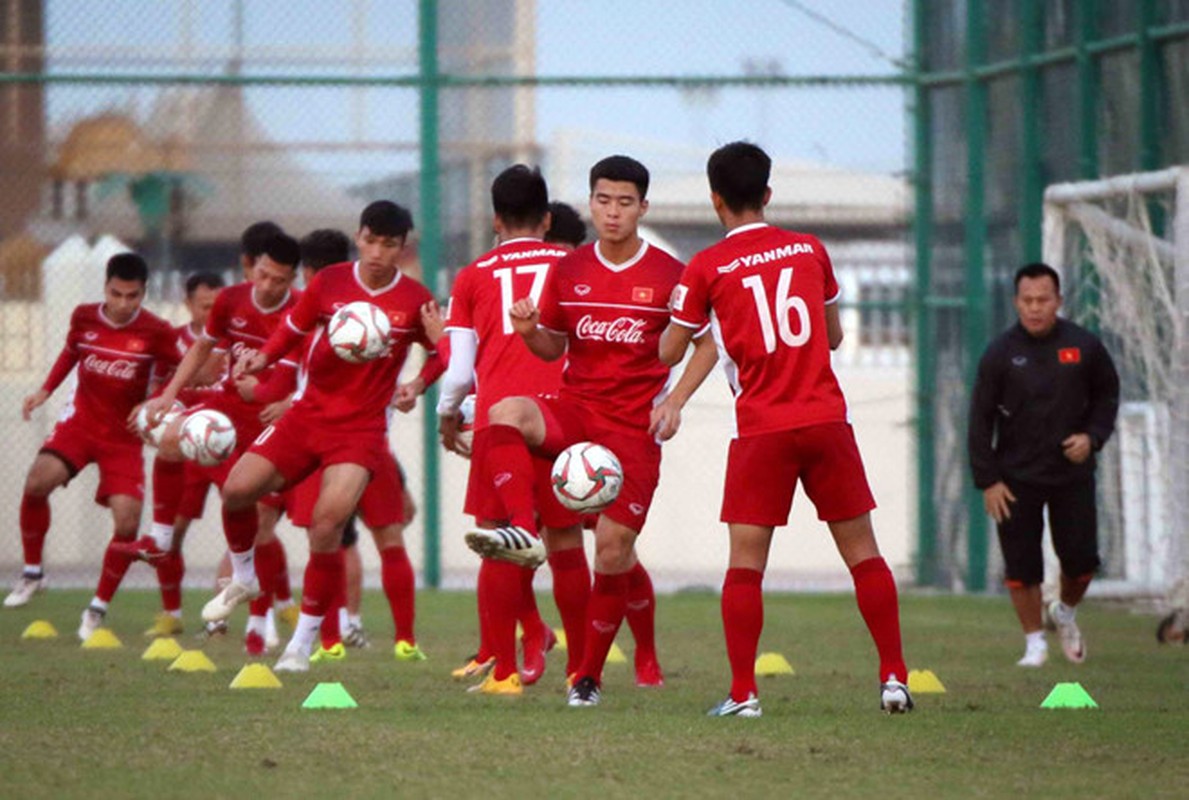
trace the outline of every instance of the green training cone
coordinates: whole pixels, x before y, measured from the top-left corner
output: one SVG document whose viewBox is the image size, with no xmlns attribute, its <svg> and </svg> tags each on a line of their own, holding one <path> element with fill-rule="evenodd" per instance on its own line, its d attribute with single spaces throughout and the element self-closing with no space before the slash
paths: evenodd
<svg viewBox="0 0 1189 800">
<path fill-rule="evenodd" d="M 1098 705 L 1078 682 L 1057 683 L 1039 707 L 1049 709 L 1065 708 L 1070 709 L 1098 708 Z"/>
<path fill-rule="evenodd" d="M 335 682 L 318 683 L 302 705 L 302 709 L 353 709 L 359 706 L 341 683 Z"/>
</svg>

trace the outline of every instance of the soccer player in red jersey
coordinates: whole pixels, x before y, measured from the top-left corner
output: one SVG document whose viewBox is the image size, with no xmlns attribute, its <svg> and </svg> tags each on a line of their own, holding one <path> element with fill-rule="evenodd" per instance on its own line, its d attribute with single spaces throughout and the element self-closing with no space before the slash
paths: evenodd
<svg viewBox="0 0 1189 800">
<path fill-rule="evenodd" d="M 288 412 L 262 433 L 236 465 L 223 489 L 223 504 L 234 512 L 249 511 L 261 496 L 297 483 L 321 467 L 322 482 L 309 529 L 310 555 L 305 574 L 301 615 L 293 636 L 275 668 L 282 671 L 307 671 L 312 643 L 343 582 L 342 531 L 373 475 L 381 473 L 388 448 L 388 408 L 394 399 L 416 394 L 440 374 L 440 363 L 425 336 L 419 309 L 433 298 L 424 286 L 399 272 L 397 264 L 413 221 L 406 209 L 388 201 L 376 201 L 364 209 L 356 239 L 359 261 L 328 267 L 317 274 L 281 328 L 241 368 L 242 375 L 256 374 L 323 327 L 339 307 L 355 301 L 366 301 L 386 312 L 391 323 L 390 354 L 358 365 L 340 358 L 320 332 L 309 356 L 306 382 Z M 205 618 L 226 618 L 237 603 L 256 592 L 251 583 L 236 578 L 203 609 Z M 397 377 L 411 343 L 418 342 L 432 355 L 417 380 L 397 388 Z M 399 494 L 389 502 L 399 503 Z"/>
<path fill-rule="evenodd" d="M 830 365 L 830 353 L 843 339 L 837 303 L 839 290 L 826 249 L 814 236 L 774 228 L 764 221 L 764 207 L 769 200 L 770 158 L 755 144 L 738 141 L 715 150 L 707 165 L 713 207 L 727 231 L 726 239 L 694 256 L 671 298 L 672 321 L 660 341 L 660 359 L 672 365 L 680 361 L 694 332 L 711 323 L 735 398 L 736 435 L 729 452 L 721 518 L 729 526 L 730 558 L 722 592 L 722 615 L 733 684 L 727 698 L 710 712 L 710 716 L 761 716 L 754 667 L 763 620 L 762 579 L 775 526 L 786 524 L 798 479 L 827 526 L 854 580 L 857 603 L 879 652 L 881 709 L 902 713 L 912 708 L 901 644 L 897 592 L 893 577 L 878 548 L 868 512 L 875 506 L 850 424 L 844 397 Z M 657 409 L 658 416 L 673 412 L 683 398 L 673 397 Z"/>
<path fill-rule="evenodd" d="M 556 398 L 507 397 L 490 408 L 486 452 L 478 454 L 510 521 L 505 527 L 469 531 L 466 543 L 482 555 L 523 563 L 539 563 L 545 555 L 535 521 L 533 451 L 551 458 L 571 444 L 589 440 L 606 446 L 618 456 L 624 468 L 624 483 L 618 498 L 600 514 L 595 532 L 596 548 L 594 585 L 587 609 L 581 661 L 573 676 L 568 701 L 573 707 L 598 704 L 602 669 L 626 610 L 631 574 L 638 564 L 633 544 L 643 526 L 659 477 L 661 447 L 649 432 L 651 408 L 664 396 L 672 371 L 657 358 L 656 343 L 668 320 L 667 299 L 684 265 L 640 238 L 637 224 L 647 209 L 648 170 L 636 160 L 614 155 L 595 164 L 590 173 L 590 209 L 599 240 L 573 252 L 557 264 L 537 303 L 530 295 L 519 298 L 508 311 L 509 322 L 534 354 L 551 361 L 567 356 L 560 393 Z M 713 367 L 713 349 L 698 348 L 699 357 L 687 369 L 706 373 Z"/>
<path fill-rule="evenodd" d="M 267 240 L 263 253 L 252 268 L 250 280 L 222 290 L 216 300 L 202 336 L 193 344 L 163 392 L 147 404 L 150 418 L 171 406 L 182 389 L 188 386 L 218 344 L 227 349 L 230 370 L 259 349 L 277 327 L 282 326 L 289 310 L 297 303 L 297 294 L 292 288 L 300 255 L 298 242 L 281 232 Z M 232 561 L 233 581 L 253 586 L 252 597 L 257 596 L 260 583 L 264 584 L 264 600 L 250 617 L 246 645 L 251 648 L 254 637 L 263 642 L 266 612 L 282 567 L 274 532 L 277 508 L 228 509 L 225 505 L 221 514 Z M 240 386 L 234 374 L 227 374 L 219 391 L 207 393 L 200 405 L 187 410 L 212 409 L 225 413 L 235 426 L 237 446 L 233 456 L 215 467 L 204 467 L 193 462 L 186 462 L 187 484 L 205 489 L 207 479 L 221 487 L 238 457 L 265 428 L 259 417 L 265 403 Z M 292 353 L 276 367 L 289 389 L 296 384 L 297 358 Z M 171 449 L 182 420 L 177 420 L 164 435 L 162 451 Z M 158 544 L 150 536 L 137 542 L 142 551 L 150 553 Z M 262 526 L 260 516 L 267 517 Z"/>
<path fill-rule="evenodd" d="M 141 440 L 125 426 L 128 416 L 146 396 L 155 364 L 174 365 L 178 359 L 171 326 L 142 307 L 149 272 L 145 261 L 133 252 L 113 256 L 107 263 L 103 303 L 79 305 L 72 313 L 66 344 L 40 389 L 24 399 L 22 412 L 26 421 L 78 365 L 78 385 L 49 437 L 45 440 L 27 475 L 19 515 L 25 566 L 20 580 L 5 600 L 5 607 L 24 606 L 43 584 L 42 551 L 50 523 L 49 495 L 93 461 L 101 474 L 95 501 L 111 510 L 115 529 L 105 557 L 99 592 L 84 614 L 78 635 L 84 640 L 101 625 L 110 598 L 133 560 L 112 549 L 115 543 L 135 537 L 143 500 L 144 471 Z"/>
<path fill-rule="evenodd" d="M 153 520 L 150 534 L 162 555 L 151 562 L 156 569 L 162 598 L 162 611 L 157 615 L 152 627 L 145 631 L 145 636 L 174 636 L 184 631 L 181 620 L 181 584 L 185 573 L 181 542 L 190 519 L 179 518 L 177 506 L 185 487 L 185 462 L 167 459 L 157 454 L 152 464 Z M 185 303 L 191 321 L 175 328 L 178 357 L 182 358 L 202 333 L 217 295 L 224 285 L 223 277 L 213 272 L 198 272 L 187 277 Z M 196 388 L 205 387 L 217 382 L 224 365 L 223 356 L 213 353 L 194 380 Z M 153 377 L 157 382 L 166 383 L 172 376 L 173 368 L 167 372 Z M 185 404 L 195 401 L 184 392 L 181 401 Z M 181 529 L 175 539 L 175 528 L 178 524 Z"/>
<path fill-rule="evenodd" d="M 450 362 L 444 377 L 438 407 L 442 442 L 447 449 L 469 455 L 457 442 L 461 404 L 473 384 L 476 389 L 473 452 L 465 509 L 483 527 L 496 528 L 507 517 L 483 457 L 487 444 L 488 413 L 493 404 L 508 396 L 556 394 L 561 383 L 562 362 L 544 362 L 530 351 L 513 329 L 508 310 L 515 299 L 526 296 L 538 301 L 551 269 L 568 251 L 542 242 L 550 221 L 547 183 L 538 170 L 519 164 L 503 170 L 492 183 L 493 225 L 499 244 L 460 271 L 453 285 L 448 315 Z M 484 557 L 480 566 L 477 589 L 480 638 L 480 651 L 453 675 L 458 679 L 486 676 L 478 689 L 485 694 L 521 695 L 523 685 L 537 682 L 544 670 L 544 655 L 553 645 L 556 637 L 539 615 L 532 589 L 535 566 Z M 559 505 L 548 484 L 549 461 L 535 458 L 534 506 L 551 553 L 563 553 L 585 568 L 580 518 Z M 518 619 L 524 631 L 524 670 L 517 672 L 515 633 Z M 573 608 L 564 576 L 555 583 L 561 610 Z M 589 594 L 589 575 L 584 568 L 579 592 Z M 581 619 L 563 612 L 563 625 L 581 624 Z"/>
</svg>

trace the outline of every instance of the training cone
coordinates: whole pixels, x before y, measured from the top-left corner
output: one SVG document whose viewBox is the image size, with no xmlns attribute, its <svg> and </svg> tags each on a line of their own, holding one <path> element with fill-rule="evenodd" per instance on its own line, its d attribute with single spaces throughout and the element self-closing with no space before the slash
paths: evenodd
<svg viewBox="0 0 1189 800">
<path fill-rule="evenodd" d="M 795 674 L 793 667 L 783 655 L 778 653 L 763 653 L 756 659 L 755 670 L 757 676 L 764 676 L 791 675 Z"/>
<path fill-rule="evenodd" d="M 611 664 L 627 664 L 627 659 L 621 648 L 613 642 L 607 656 L 606 663 Z"/>
<path fill-rule="evenodd" d="M 21 639 L 47 639 L 58 637 L 58 632 L 50 622 L 43 620 L 37 620 L 28 625 L 21 635 Z"/>
<path fill-rule="evenodd" d="M 1053 709 L 1095 709 L 1099 706 L 1080 684 L 1076 682 L 1058 683 L 1041 704 L 1040 708 Z"/>
<path fill-rule="evenodd" d="M 175 638 L 170 637 L 156 638 L 146 649 L 140 658 L 147 661 L 161 660 L 174 661 L 184 650 Z"/>
<path fill-rule="evenodd" d="M 561 628 L 555 628 L 554 632 L 556 639 L 555 648 L 562 651 L 567 650 L 567 640 L 565 631 Z"/>
<path fill-rule="evenodd" d="M 81 646 L 85 649 L 114 649 L 122 647 L 122 644 L 118 638 L 110 629 L 104 628 L 99 628 L 93 632 Z"/>
<path fill-rule="evenodd" d="M 255 663 L 244 666 L 230 684 L 229 689 L 261 689 L 282 688 L 282 683 L 267 665 L 260 663 Z"/>
<path fill-rule="evenodd" d="M 920 694 L 937 693 L 945 693 L 946 689 L 937 676 L 931 670 L 925 669 L 923 670 L 910 670 L 908 677 L 908 687 L 911 692 Z"/>
<path fill-rule="evenodd" d="M 213 662 L 200 650 L 183 650 L 169 666 L 168 671 L 193 672 L 215 672 L 217 668 Z"/>
<path fill-rule="evenodd" d="M 301 707 L 305 709 L 351 709 L 359 707 L 356 702 L 340 682 L 319 683 L 305 700 Z"/>
</svg>

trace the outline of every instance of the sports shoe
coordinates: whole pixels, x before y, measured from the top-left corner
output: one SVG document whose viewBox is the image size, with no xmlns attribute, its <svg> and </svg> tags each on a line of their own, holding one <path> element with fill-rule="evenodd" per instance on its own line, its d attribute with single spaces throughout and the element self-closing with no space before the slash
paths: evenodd
<svg viewBox="0 0 1189 800">
<path fill-rule="evenodd" d="M 914 708 L 913 700 L 906 684 L 900 682 L 895 674 L 890 674 L 887 680 L 880 685 L 881 694 L 880 709 L 890 714 L 906 713 Z"/>
<path fill-rule="evenodd" d="M 654 656 L 637 662 L 635 666 L 636 686 L 643 688 L 659 688 L 664 686 L 664 676 L 658 662 Z"/>
<path fill-rule="evenodd" d="M 396 660 L 404 662 L 418 662 L 427 660 L 427 656 L 418 645 L 404 640 L 398 640 L 394 646 L 394 656 Z"/>
<path fill-rule="evenodd" d="M 600 688 L 592 677 L 587 676 L 580 679 L 572 686 L 567 695 L 567 704 L 571 707 L 585 707 L 598 705 L 601 698 Z"/>
<path fill-rule="evenodd" d="M 496 680 L 493 673 L 488 675 L 478 687 L 477 692 L 484 694 L 511 696 L 519 696 L 523 694 L 523 685 L 519 674 L 513 671 L 508 677 L 502 680 Z"/>
<path fill-rule="evenodd" d="M 258 632 L 253 630 L 246 633 L 244 641 L 245 652 L 250 656 L 256 657 L 264 655 L 267 649 L 264 637 Z"/>
<path fill-rule="evenodd" d="M 150 563 L 154 563 L 169 553 L 165 550 L 161 550 L 153 536 L 145 535 L 135 540 L 127 541 L 115 541 L 109 545 L 112 550 L 133 558 Z"/>
<path fill-rule="evenodd" d="M 310 667 L 310 657 L 299 651 L 286 649 L 273 667 L 274 672 L 308 672 Z"/>
<path fill-rule="evenodd" d="M 203 629 L 196 638 L 208 640 L 226 635 L 228 631 L 228 626 L 226 620 L 218 620 L 203 623 Z"/>
<path fill-rule="evenodd" d="M 1016 663 L 1017 666 L 1031 668 L 1037 668 L 1042 666 L 1046 663 L 1048 656 L 1048 650 L 1047 645 L 1033 647 L 1027 647 L 1025 653 Z"/>
<path fill-rule="evenodd" d="M 1083 663 L 1086 658 L 1086 649 L 1084 639 L 1074 617 L 1070 615 L 1062 614 L 1059 605 L 1059 601 L 1055 601 L 1049 605 L 1049 613 L 1056 623 L 1064 654 L 1070 662 L 1078 664 Z"/>
<path fill-rule="evenodd" d="M 107 611 L 92 606 L 90 606 L 82 612 L 80 626 L 78 630 L 78 636 L 81 641 L 86 642 L 89 637 L 97 630 L 102 627 L 105 617 Z"/>
<path fill-rule="evenodd" d="M 224 620 L 231 615 L 237 605 L 252 600 L 260 594 L 258 581 L 254 579 L 248 584 L 239 583 L 233 579 L 213 598 L 204 605 L 201 616 L 205 622 Z"/>
<path fill-rule="evenodd" d="M 34 575 L 22 574 L 15 583 L 12 590 L 4 599 L 3 606 L 7 608 L 17 608 L 28 604 L 34 594 L 44 590 L 46 586 L 46 579 L 43 574 Z"/>
<path fill-rule="evenodd" d="M 276 609 L 276 616 L 293 631 L 296 627 L 300 616 L 300 607 L 296 604 L 291 604 L 282 608 Z"/>
<path fill-rule="evenodd" d="M 476 656 L 472 656 L 464 666 L 454 669 L 451 674 L 453 679 L 459 681 L 482 677 L 486 676 L 492 669 L 495 663 L 495 658 L 493 657 L 481 662 L 477 660 L 477 653 Z"/>
<path fill-rule="evenodd" d="M 757 718 L 762 716 L 762 710 L 757 695 L 753 693 L 749 693 L 746 699 L 741 702 L 734 701 L 729 695 L 720 703 L 707 712 L 707 716 L 714 717 L 722 717 L 733 716 L 751 718 Z"/>
<path fill-rule="evenodd" d="M 309 659 L 311 663 L 318 663 L 345 660 L 347 654 L 343 642 L 337 642 L 328 649 L 320 646 Z"/>
<path fill-rule="evenodd" d="M 542 633 L 531 637 L 527 635 L 522 637 L 523 663 L 520 675 L 524 685 L 532 685 L 539 681 L 545 671 L 546 663 L 546 654 L 556 646 L 557 642 L 556 634 L 548 626 L 542 625 Z"/>
<path fill-rule="evenodd" d="M 343 642 L 348 647 L 361 649 L 370 647 L 370 641 L 363 627 L 360 625 L 349 624 L 346 629 L 343 635 Z"/>
<path fill-rule="evenodd" d="M 474 529 L 465 534 L 465 541 L 469 548 L 483 557 L 507 561 L 524 566 L 537 567 L 546 560 L 545 547 L 539 537 L 520 526 L 507 526 L 490 529 Z"/>
<path fill-rule="evenodd" d="M 145 630 L 143 635 L 147 638 L 168 637 L 182 634 L 184 630 L 182 620 L 167 612 L 162 611 L 156 614 L 153 625 L 149 628 Z"/>
</svg>

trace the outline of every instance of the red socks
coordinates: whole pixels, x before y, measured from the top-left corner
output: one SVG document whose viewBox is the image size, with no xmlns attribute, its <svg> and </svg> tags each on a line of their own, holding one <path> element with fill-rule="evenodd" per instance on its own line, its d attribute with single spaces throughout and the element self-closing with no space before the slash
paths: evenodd
<svg viewBox="0 0 1189 800">
<path fill-rule="evenodd" d="M 255 504 L 248 508 L 236 511 L 229 510 L 224 506 L 222 512 L 223 525 L 225 536 L 229 549 L 236 553 L 242 553 L 252 548 L 257 534 L 258 526 L 258 519 Z"/>
<path fill-rule="evenodd" d="M 860 562 L 851 569 L 858 606 L 877 648 L 880 661 L 880 680 L 884 683 L 892 673 L 902 682 L 907 682 L 907 670 L 903 657 L 899 618 L 897 589 L 891 572 L 883 558 L 877 557 Z"/>
<path fill-rule="evenodd" d="M 550 553 L 548 559 L 553 576 L 553 596 L 561 618 L 567 641 L 567 675 L 574 675 L 580 667 L 586 639 L 585 632 L 586 618 L 591 592 L 591 575 L 584 548 L 578 547 Z"/>
<path fill-rule="evenodd" d="M 342 642 L 340 619 L 340 609 L 346 606 L 346 582 L 345 577 L 341 583 L 341 590 L 324 616 L 320 628 L 321 645 L 323 649 L 329 650 Z"/>
<path fill-rule="evenodd" d="M 42 564 L 44 542 L 50 526 L 51 514 L 47 496 L 37 496 L 26 493 L 22 497 L 20 509 L 20 526 L 24 560 L 24 564 Z"/>
<path fill-rule="evenodd" d="M 535 473 L 531 455 L 522 434 L 517 428 L 506 425 L 491 425 L 485 429 L 486 435 L 484 468 L 503 504 L 511 524 L 537 534 L 534 496 Z"/>
<path fill-rule="evenodd" d="M 745 701 L 750 693 L 756 693 L 755 663 L 763 622 L 764 611 L 762 593 L 763 572 L 739 568 L 732 568 L 727 571 L 724 581 L 721 602 L 721 609 L 727 652 L 732 674 L 731 698 L 737 702 Z"/>
<path fill-rule="evenodd" d="M 380 550 L 382 585 L 392 614 L 396 641 L 405 641 L 415 645 L 414 621 L 415 617 L 415 575 L 405 547 L 394 546 Z"/>
<path fill-rule="evenodd" d="M 154 459 L 152 470 L 153 522 L 170 526 L 174 524 L 184 491 L 185 483 L 185 461 L 168 461 L 158 457 Z"/>
<path fill-rule="evenodd" d="M 625 616 L 635 640 L 635 652 L 634 659 L 637 665 L 656 661 L 655 632 L 655 612 L 656 604 L 654 591 L 649 573 L 638 560 L 635 566 L 627 573 L 628 590 Z"/>
<path fill-rule="evenodd" d="M 345 581 L 345 568 L 342 550 L 336 550 L 332 552 L 312 552 L 309 557 L 304 578 L 301 608 L 302 613 L 314 617 L 324 617 L 332 607 Z"/>
<path fill-rule="evenodd" d="M 629 580 L 627 574 L 610 575 L 596 572 L 587 613 L 586 640 L 581 666 L 577 672 L 579 677 L 590 677 L 600 684 L 607 655 L 625 615 Z"/>
<path fill-rule="evenodd" d="M 185 569 L 184 560 L 180 552 L 171 552 L 159 559 L 156 565 L 156 569 L 160 588 L 163 610 L 167 612 L 173 612 L 181 610 L 181 587 Z"/>
<path fill-rule="evenodd" d="M 517 618 L 525 638 L 533 641 L 537 641 L 543 638 L 546 626 L 540 614 L 533 588 L 533 582 L 536 570 L 532 567 L 520 566 L 520 578 L 521 596 L 519 613 Z"/>
<path fill-rule="evenodd" d="M 517 670 L 516 637 L 516 625 L 522 601 L 521 566 L 503 561 L 485 558 L 481 576 L 480 593 L 481 615 L 486 627 L 486 643 L 490 657 L 494 656 L 496 660 L 493 674 L 496 680 L 504 680 Z"/>
<path fill-rule="evenodd" d="M 102 570 L 95 596 L 105 603 L 109 604 L 135 557 L 113 549 L 112 545 L 118 541 L 113 538 L 109 544 L 104 556 Z"/>
<path fill-rule="evenodd" d="M 251 601 L 249 613 L 253 616 L 265 616 L 272 605 L 276 586 L 280 583 L 287 583 L 287 575 L 281 574 L 285 563 L 283 547 L 279 539 L 275 539 L 256 546 L 254 563 L 261 593 L 258 597 Z"/>
</svg>

